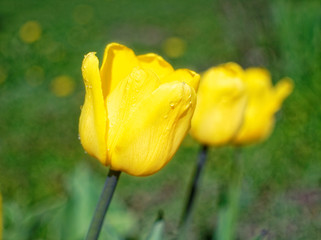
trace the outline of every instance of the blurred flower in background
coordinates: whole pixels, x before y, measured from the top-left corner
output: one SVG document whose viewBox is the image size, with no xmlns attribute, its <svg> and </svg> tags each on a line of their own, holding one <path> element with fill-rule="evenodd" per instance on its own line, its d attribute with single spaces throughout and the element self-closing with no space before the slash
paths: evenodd
<svg viewBox="0 0 321 240">
<path fill-rule="evenodd" d="M 136 56 L 132 50 L 120 44 L 110 43 L 106 48 L 102 65 L 99 72 L 99 62 L 94 52 L 87 54 L 83 61 L 82 70 L 86 91 L 85 102 L 82 108 L 79 124 L 79 132 L 81 143 L 87 152 L 101 161 L 106 166 L 110 165 L 113 170 L 123 171 L 131 175 L 140 176 L 150 175 L 158 171 L 166 165 L 175 153 L 190 127 L 190 123 L 196 104 L 196 91 L 199 80 L 199 75 L 192 71 L 185 69 L 174 70 L 171 65 L 161 57 L 152 53 Z"/>
<path fill-rule="evenodd" d="M 227 63 L 208 69 L 202 76 L 197 97 L 197 104 L 194 115 L 192 119 L 191 130 L 191 135 L 203 144 L 208 145 L 218 146 L 226 144 L 231 141 L 242 124 L 246 101 L 245 86 L 243 80 L 244 71 L 237 63 Z"/>
<path fill-rule="evenodd" d="M 265 69 L 261 68 L 248 68 L 245 72 L 244 79 L 246 86 L 246 92 L 248 99 L 248 103 L 245 110 L 244 121 L 241 128 L 233 140 L 233 143 L 239 145 L 248 144 L 262 141 L 270 135 L 274 127 L 274 121 L 275 123 L 274 114 L 281 108 L 283 100 L 291 94 L 293 87 L 292 79 L 287 78 L 281 79 L 274 88 L 272 85 L 270 73 Z"/>
<path fill-rule="evenodd" d="M 169 37 L 171 38 L 167 38 L 163 44 L 163 50 L 166 55 L 171 58 L 178 58 L 180 57 L 185 53 L 186 49 L 186 43 L 182 38 L 174 37 Z"/>
<path fill-rule="evenodd" d="M 19 31 L 19 35 L 22 41 L 26 43 L 32 43 L 36 41 L 40 38 L 42 33 L 42 29 L 40 25 L 37 21 L 28 21 L 22 25 Z"/>
<path fill-rule="evenodd" d="M 65 97 L 73 93 L 73 92 L 75 88 L 75 83 L 74 79 L 66 75 L 62 75 L 53 79 L 51 83 L 51 90 L 54 94 L 55 96 L 60 97 Z"/>
</svg>

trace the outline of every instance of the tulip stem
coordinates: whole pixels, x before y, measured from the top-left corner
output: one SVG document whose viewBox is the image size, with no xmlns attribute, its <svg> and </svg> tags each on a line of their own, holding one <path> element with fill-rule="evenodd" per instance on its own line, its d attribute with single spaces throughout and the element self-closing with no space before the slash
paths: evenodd
<svg viewBox="0 0 321 240">
<path fill-rule="evenodd" d="M 121 172 L 110 169 L 102 192 L 93 217 L 86 238 L 86 240 L 97 240 L 99 236 L 104 220 L 106 214 L 109 206 L 111 202 L 112 198 L 114 192 Z"/>
<path fill-rule="evenodd" d="M 197 163 L 192 180 L 189 190 L 189 196 L 186 203 L 182 216 L 180 224 L 180 231 L 184 231 L 189 221 L 190 216 L 192 211 L 195 198 L 197 194 L 199 184 L 201 175 L 206 161 L 208 151 L 208 147 L 209 146 L 203 145 L 199 154 L 198 162 Z"/>
<path fill-rule="evenodd" d="M 237 221 L 239 209 L 239 204 L 241 192 L 242 183 L 243 175 L 243 166 L 241 156 L 241 149 L 235 149 L 234 159 L 232 160 L 230 172 L 228 182 L 222 189 L 220 195 L 219 207 L 218 212 L 218 223 L 217 228 L 213 236 L 213 240 L 215 239 L 226 240 L 230 240 L 235 239 L 235 232 L 237 225 Z"/>
</svg>

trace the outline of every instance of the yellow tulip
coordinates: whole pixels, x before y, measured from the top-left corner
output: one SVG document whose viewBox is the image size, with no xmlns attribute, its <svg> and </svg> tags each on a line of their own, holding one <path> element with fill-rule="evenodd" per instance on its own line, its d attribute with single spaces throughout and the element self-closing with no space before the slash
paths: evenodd
<svg viewBox="0 0 321 240">
<path fill-rule="evenodd" d="M 167 164 L 177 150 L 179 146 L 190 127 L 190 123 L 196 104 L 196 91 L 198 87 L 199 75 L 192 71 L 185 69 L 174 70 L 162 57 L 152 53 L 136 56 L 133 51 L 125 46 L 116 43 L 112 43 L 106 46 L 102 65 L 99 71 L 99 61 L 93 52 L 87 54 L 84 58 L 82 66 L 82 72 L 86 90 L 85 101 L 81 111 L 79 123 L 79 134 L 82 145 L 87 152 L 99 160 L 106 166 L 110 165 L 111 169 L 124 172 L 136 176 L 144 176 L 152 174 L 158 171 Z"/>
<path fill-rule="evenodd" d="M 191 125 L 191 135 L 197 140 L 205 145 L 216 146 L 223 145 L 231 141 L 240 127 L 242 122 L 244 109 L 246 104 L 245 86 L 242 79 L 244 72 L 242 68 L 235 63 L 227 63 L 213 68 L 211 68 L 205 72 L 201 79 L 200 85 L 197 96 L 197 104 Z"/>
<path fill-rule="evenodd" d="M 248 104 L 245 111 L 244 122 L 239 132 L 233 141 L 235 145 L 240 145 L 253 143 L 265 140 L 272 132 L 274 125 L 274 115 L 281 107 L 282 103 L 288 95 L 292 92 L 293 84 L 289 78 L 284 78 L 277 83 L 275 87 L 272 86 L 270 73 L 266 70 L 261 68 L 250 68 L 245 71 L 244 81 L 247 87 Z"/>
</svg>

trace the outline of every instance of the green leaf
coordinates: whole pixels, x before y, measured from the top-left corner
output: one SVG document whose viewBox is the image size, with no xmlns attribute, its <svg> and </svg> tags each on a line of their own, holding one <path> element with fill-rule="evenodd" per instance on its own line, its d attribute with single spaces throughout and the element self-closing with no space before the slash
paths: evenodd
<svg viewBox="0 0 321 240">
<path fill-rule="evenodd" d="M 164 224 L 163 215 L 162 211 L 160 211 L 158 217 L 154 223 L 152 228 L 146 240 L 160 240 L 164 239 Z"/>
</svg>

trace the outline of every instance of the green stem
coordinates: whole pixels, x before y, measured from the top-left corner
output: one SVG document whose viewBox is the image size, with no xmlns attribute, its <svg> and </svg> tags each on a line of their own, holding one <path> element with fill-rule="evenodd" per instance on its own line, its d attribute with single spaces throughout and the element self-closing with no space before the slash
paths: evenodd
<svg viewBox="0 0 321 240">
<path fill-rule="evenodd" d="M 107 178 L 102 192 L 98 203 L 92 220 L 86 238 L 86 240 L 97 240 L 99 236 L 104 220 L 106 214 L 109 206 L 111 202 L 112 198 L 114 192 L 121 172 L 110 169 Z"/>
<path fill-rule="evenodd" d="M 183 230 L 185 229 L 187 223 L 188 223 L 194 204 L 195 198 L 197 194 L 199 184 L 201 175 L 205 164 L 208 151 L 208 146 L 204 145 L 200 151 L 198 161 L 195 170 L 189 190 L 189 196 L 186 203 L 182 216 L 180 224 L 180 229 Z"/>
<path fill-rule="evenodd" d="M 218 225 L 215 233 L 212 239 L 221 240 L 230 240 L 234 239 L 237 220 L 239 209 L 239 204 L 242 182 L 243 174 L 242 163 L 240 157 L 240 149 L 236 149 L 234 158 L 231 165 L 231 170 L 229 178 L 228 186 L 227 191 L 222 187 L 221 197 L 219 205 L 218 216 Z"/>
</svg>

